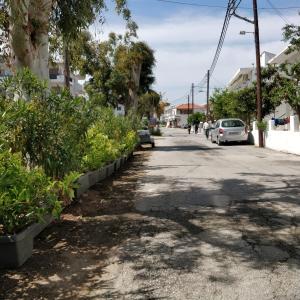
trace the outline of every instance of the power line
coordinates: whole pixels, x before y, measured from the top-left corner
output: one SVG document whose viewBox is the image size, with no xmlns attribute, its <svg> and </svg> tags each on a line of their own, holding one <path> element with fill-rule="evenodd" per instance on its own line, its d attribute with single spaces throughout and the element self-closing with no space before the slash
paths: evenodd
<svg viewBox="0 0 300 300">
<path fill-rule="evenodd" d="M 177 100 L 182 100 L 186 98 L 187 98 L 188 95 L 186 94 L 182 96 L 170 101 L 170 103 L 173 103 L 179 101 Z"/>
<path fill-rule="evenodd" d="M 270 0 L 267 0 L 268 4 L 269 2 L 270 7 L 272 7 L 277 14 L 285 23 L 285 24 L 289 24 L 290 23 L 282 14 L 277 7 L 276 8 Z"/>
<path fill-rule="evenodd" d="M 184 5 L 188 6 L 201 7 L 216 8 L 220 8 L 224 9 L 227 8 L 226 6 L 218 5 L 201 4 L 197 3 L 190 2 L 186 2 L 174 0 L 155 0 L 155 1 L 168 3 L 173 4 Z M 300 6 L 288 6 L 286 7 L 275 7 L 277 8 L 271 7 L 259 7 L 260 10 L 289 10 L 300 9 Z M 252 8 L 250 7 L 242 7 L 241 5 L 240 9 L 248 10 L 252 10 Z"/>
<path fill-rule="evenodd" d="M 229 0 L 224 21 L 223 26 L 218 44 L 212 63 L 209 70 L 210 75 L 211 77 L 213 73 L 219 58 L 224 42 L 229 24 L 231 17 L 233 13 L 238 7 L 241 2 L 241 0 Z"/>
<path fill-rule="evenodd" d="M 201 7 L 218 8 L 226 8 L 225 6 L 217 5 L 212 5 L 204 4 L 194 3 L 184 2 L 172 0 L 155 0 L 159 2 L 164 2 L 166 3 L 182 5 L 191 6 Z"/>
<path fill-rule="evenodd" d="M 213 80 L 219 85 L 224 87 L 225 85 L 218 79 L 214 76 L 212 76 L 211 79 Z"/>
<path fill-rule="evenodd" d="M 228 3 L 225 16 L 221 33 L 217 47 L 212 63 L 207 73 L 203 78 L 200 83 L 200 86 L 204 84 L 206 80 L 207 90 L 207 111 L 206 113 L 208 117 L 209 113 L 209 105 L 210 83 L 210 79 L 214 71 L 222 50 L 227 31 L 232 15 L 233 15 L 239 6 L 242 0 L 229 0 Z"/>
</svg>

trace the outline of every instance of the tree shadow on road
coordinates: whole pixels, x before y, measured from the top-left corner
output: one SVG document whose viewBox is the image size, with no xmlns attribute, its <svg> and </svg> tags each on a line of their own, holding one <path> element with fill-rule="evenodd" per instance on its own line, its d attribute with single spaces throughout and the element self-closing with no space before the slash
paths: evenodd
<svg viewBox="0 0 300 300">
<path fill-rule="evenodd" d="M 208 186 L 191 186 L 188 178 L 177 179 L 149 174 L 145 180 L 147 153 L 138 153 L 129 167 L 122 174 L 95 186 L 77 203 L 66 210 L 61 220 L 43 232 L 36 242 L 34 256 L 18 270 L 0 271 L 0 291 L 4 299 L 162 299 L 168 295 L 159 295 L 157 281 L 166 280 L 163 274 L 168 270 L 176 277 L 194 273 L 200 278 L 222 286 L 234 284 L 239 278 L 229 272 L 234 262 L 243 265 L 249 270 L 272 270 L 278 266 L 283 265 L 296 270 L 300 269 L 299 211 L 300 207 L 300 182 L 297 177 L 278 174 L 237 173 L 238 178 L 217 181 L 218 189 L 211 190 Z M 131 286 L 130 276 L 124 278 L 124 285 L 120 291 L 115 285 L 116 280 L 121 273 L 119 266 L 125 266 L 130 270 L 135 286 Z M 157 192 L 136 193 L 145 182 L 155 185 L 161 185 Z M 109 264 L 115 264 L 115 269 L 112 273 L 106 269 Z M 112 256 L 117 261 L 109 262 Z M 260 179 L 253 182 L 253 177 Z M 143 202 L 141 206 L 135 205 Z"/>
<path fill-rule="evenodd" d="M 222 148 L 220 147 L 209 147 L 198 144 L 192 145 L 194 144 L 188 144 L 186 145 L 181 145 L 163 146 L 157 146 L 155 150 L 159 151 L 168 152 L 174 152 L 172 151 L 179 152 L 192 152 L 207 151 L 211 152 L 218 151 L 222 151 Z"/>
<path fill-rule="evenodd" d="M 274 181 L 267 174 L 259 174 L 262 178 L 257 184 L 245 179 L 218 180 L 220 194 L 216 191 L 209 191 L 203 187 L 193 188 L 184 190 L 173 188 L 178 186 L 171 181 L 172 190 L 167 189 L 153 195 L 149 194 L 141 195 L 142 202 L 147 203 L 140 212 L 151 220 L 152 227 L 150 232 L 145 228 L 141 228 L 140 236 L 127 242 L 119 248 L 120 263 L 129 264 L 139 274 L 143 269 L 143 279 L 145 284 L 154 277 L 158 276 L 160 270 L 170 269 L 181 274 L 202 270 L 201 276 L 207 277 L 210 281 L 222 284 L 232 284 L 238 279 L 229 274 L 233 261 L 247 266 L 248 270 L 273 270 L 278 266 L 286 265 L 288 269 L 293 268 L 300 269 L 300 238 L 299 234 L 300 212 L 300 182 L 298 178 L 286 176 L 282 182 Z M 216 263 L 216 274 L 206 270 L 208 258 Z M 148 181 L 158 182 L 153 175 Z M 157 180 L 161 183 L 161 177 Z M 225 195 L 228 201 L 224 201 Z"/>
</svg>

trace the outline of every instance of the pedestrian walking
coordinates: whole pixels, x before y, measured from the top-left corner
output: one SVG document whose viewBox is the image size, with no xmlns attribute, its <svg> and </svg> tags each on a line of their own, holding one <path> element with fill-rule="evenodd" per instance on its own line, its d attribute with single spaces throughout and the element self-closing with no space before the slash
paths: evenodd
<svg viewBox="0 0 300 300">
<path fill-rule="evenodd" d="M 203 122 L 200 122 L 199 124 L 199 128 L 198 129 L 199 133 L 201 133 L 203 128 Z"/>
<path fill-rule="evenodd" d="M 199 124 L 197 122 L 195 125 L 195 134 L 199 134 L 198 133 Z"/>
<path fill-rule="evenodd" d="M 203 123 L 203 127 L 207 140 L 209 138 L 209 134 L 210 126 L 208 122 L 206 120 L 204 124 Z"/>
</svg>

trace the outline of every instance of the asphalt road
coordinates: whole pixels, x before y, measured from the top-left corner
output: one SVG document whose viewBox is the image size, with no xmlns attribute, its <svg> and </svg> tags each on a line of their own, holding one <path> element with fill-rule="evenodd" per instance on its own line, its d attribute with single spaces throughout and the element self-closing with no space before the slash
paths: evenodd
<svg viewBox="0 0 300 300">
<path fill-rule="evenodd" d="M 144 218 L 136 235 L 126 239 L 114 249 L 109 265 L 105 269 L 101 279 L 105 286 L 90 293 L 89 298 L 98 299 L 270 299 L 300 299 L 300 157 L 245 145 L 235 145 L 219 146 L 212 144 L 201 135 L 187 135 L 185 130 L 175 129 L 165 129 L 163 137 L 156 139 L 157 146 L 145 163 L 145 175 L 139 180 L 135 196 L 136 211 Z"/>
</svg>

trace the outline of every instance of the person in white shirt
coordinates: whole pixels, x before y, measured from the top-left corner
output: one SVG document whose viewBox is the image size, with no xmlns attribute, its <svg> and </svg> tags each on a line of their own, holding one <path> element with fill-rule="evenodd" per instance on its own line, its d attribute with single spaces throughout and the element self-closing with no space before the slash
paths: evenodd
<svg viewBox="0 0 300 300">
<path fill-rule="evenodd" d="M 206 120 L 203 125 L 203 127 L 207 140 L 209 136 L 209 132 L 210 126 L 209 124 Z"/>
</svg>

